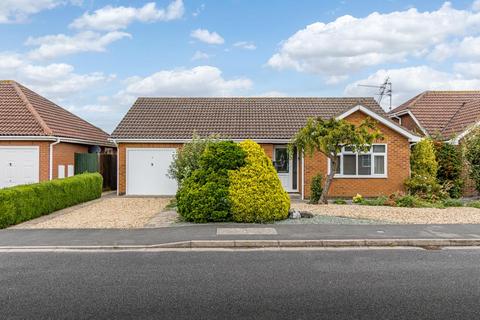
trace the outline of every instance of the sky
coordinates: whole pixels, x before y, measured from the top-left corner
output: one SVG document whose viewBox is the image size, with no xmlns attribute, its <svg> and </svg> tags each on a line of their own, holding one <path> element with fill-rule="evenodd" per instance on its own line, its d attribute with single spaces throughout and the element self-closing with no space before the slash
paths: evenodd
<svg viewBox="0 0 480 320">
<path fill-rule="evenodd" d="M 337 1 L 299 0 L 159 0 L 155 1 L 87 0 L 0 0 L 0 79 L 15 80 L 110 133 L 139 96 L 375 96 L 378 89 L 358 84 L 379 85 L 389 76 L 392 83 L 394 107 L 424 90 L 480 90 L 480 0 L 458 1 L 343 0 Z M 388 110 L 388 99 L 384 99 L 381 105 Z"/>
</svg>

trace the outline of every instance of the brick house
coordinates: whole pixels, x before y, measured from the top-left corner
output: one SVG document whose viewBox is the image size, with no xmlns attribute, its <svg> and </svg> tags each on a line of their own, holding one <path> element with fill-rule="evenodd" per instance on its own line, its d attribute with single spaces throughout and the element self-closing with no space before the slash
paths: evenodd
<svg viewBox="0 0 480 320">
<path fill-rule="evenodd" d="M 367 117 L 373 118 L 384 135 L 384 140 L 375 142 L 369 153 L 358 155 L 345 149 L 341 156 L 341 165 L 332 185 L 330 194 L 334 197 L 350 197 L 358 193 L 367 196 L 387 195 L 396 191 L 403 190 L 403 183 L 410 173 L 410 144 L 421 139 L 389 119 L 387 115 L 372 98 L 139 98 L 126 115 L 112 134 L 112 138 L 118 146 L 118 193 L 132 195 L 172 195 L 176 193 L 177 184 L 166 176 L 173 154 L 186 142 L 190 141 L 194 133 L 204 137 L 214 134 L 236 141 L 251 139 L 259 143 L 274 163 L 286 192 L 302 194 L 302 198 L 308 197 L 312 177 L 319 173 L 327 174 L 329 167 L 328 159 L 321 154 L 316 154 L 312 157 L 295 154 L 290 158 L 287 151 L 287 144 L 295 133 L 306 124 L 307 118 L 314 117 L 330 118 L 335 117 L 358 123 Z"/>
<path fill-rule="evenodd" d="M 461 145 L 463 139 L 472 129 L 480 124 L 480 91 L 425 91 L 402 104 L 398 107 L 389 112 L 390 118 L 410 130 L 422 136 L 428 136 L 438 138 L 456 145 Z M 463 172 L 465 184 L 464 191 L 464 196 L 470 196 L 477 195 L 473 182 L 468 178 L 468 168 L 464 166 L 467 169 Z"/>
<path fill-rule="evenodd" d="M 74 153 L 80 153 L 97 152 L 106 150 L 112 152 L 116 150 L 114 144 L 108 140 L 110 135 L 27 88 L 14 81 L 6 80 L 0 80 L 0 188 L 21 184 L 31 183 L 70 176 L 74 174 Z"/>
</svg>

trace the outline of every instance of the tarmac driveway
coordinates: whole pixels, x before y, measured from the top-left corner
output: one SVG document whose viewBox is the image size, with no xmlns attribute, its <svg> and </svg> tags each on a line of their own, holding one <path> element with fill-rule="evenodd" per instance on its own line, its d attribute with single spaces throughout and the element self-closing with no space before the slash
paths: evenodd
<svg viewBox="0 0 480 320">
<path fill-rule="evenodd" d="M 155 216 L 167 225 L 177 219 L 177 215 L 167 212 L 162 212 L 166 205 L 170 202 L 170 198 L 146 197 L 119 197 L 112 194 L 90 202 L 62 210 L 56 212 L 12 227 L 14 229 L 50 229 L 54 228 L 59 229 L 96 228 L 142 228 Z"/>
</svg>

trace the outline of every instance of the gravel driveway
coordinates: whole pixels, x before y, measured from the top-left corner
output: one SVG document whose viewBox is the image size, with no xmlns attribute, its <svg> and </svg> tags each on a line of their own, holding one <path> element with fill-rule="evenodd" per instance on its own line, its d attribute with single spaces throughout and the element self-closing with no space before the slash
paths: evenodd
<svg viewBox="0 0 480 320">
<path fill-rule="evenodd" d="M 68 229 L 75 228 L 142 228 L 153 217 L 161 212 L 170 201 L 170 198 L 135 198 L 111 196 L 106 196 L 88 203 L 65 209 L 12 227 L 16 229 L 45 228 L 64 228 Z M 173 217 L 165 216 L 165 223 L 172 222 L 176 220 L 176 215 Z"/>
<path fill-rule="evenodd" d="M 348 205 L 336 205 L 332 204 L 326 205 L 314 205 L 303 203 L 292 203 L 292 207 L 302 211 L 308 211 L 315 214 L 322 215 L 363 219 L 379 220 L 387 222 L 406 224 L 480 224 L 480 209 L 465 207 L 455 207 L 442 209 L 430 208 L 406 208 L 378 206 Z"/>
</svg>

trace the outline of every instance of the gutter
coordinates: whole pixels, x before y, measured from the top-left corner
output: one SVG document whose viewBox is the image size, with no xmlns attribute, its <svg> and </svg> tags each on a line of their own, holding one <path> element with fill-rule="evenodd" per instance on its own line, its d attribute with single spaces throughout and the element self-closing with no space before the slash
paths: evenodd
<svg viewBox="0 0 480 320">
<path fill-rule="evenodd" d="M 53 178 L 53 147 L 61 142 L 61 140 L 60 138 L 56 138 L 56 141 L 52 143 L 50 143 L 49 148 L 49 180 L 52 180 Z"/>
</svg>

